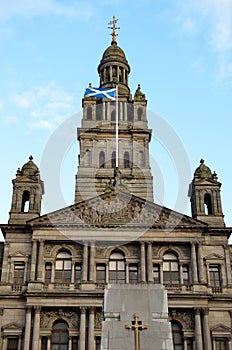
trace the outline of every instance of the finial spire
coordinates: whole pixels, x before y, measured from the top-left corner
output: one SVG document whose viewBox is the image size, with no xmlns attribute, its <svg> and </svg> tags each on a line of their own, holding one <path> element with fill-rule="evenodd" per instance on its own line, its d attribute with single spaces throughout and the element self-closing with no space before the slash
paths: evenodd
<svg viewBox="0 0 232 350">
<path fill-rule="evenodd" d="M 118 29 L 119 29 L 121 28 L 116 26 L 118 19 L 116 19 L 116 16 L 113 16 L 113 20 L 108 23 L 109 27 L 107 28 L 112 29 L 112 33 L 109 35 L 112 35 L 112 40 L 111 44 L 116 43 L 117 45 L 117 41 L 116 38 L 118 35 L 116 31 Z"/>
</svg>

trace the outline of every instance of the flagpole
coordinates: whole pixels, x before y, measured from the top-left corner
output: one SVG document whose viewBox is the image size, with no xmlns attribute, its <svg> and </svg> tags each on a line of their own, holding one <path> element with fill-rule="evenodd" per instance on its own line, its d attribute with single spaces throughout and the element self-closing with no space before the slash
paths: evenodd
<svg viewBox="0 0 232 350">
<path fill-rule="evenodd" d="M 118 85 L 116 85 L 116 112 L 115 110 L 116 114 L 116 168 L 118 168 L 119 162 L 119 151 L 118 134 L 118 124 L 119 120 L 118 115 Z"/>
</svg>

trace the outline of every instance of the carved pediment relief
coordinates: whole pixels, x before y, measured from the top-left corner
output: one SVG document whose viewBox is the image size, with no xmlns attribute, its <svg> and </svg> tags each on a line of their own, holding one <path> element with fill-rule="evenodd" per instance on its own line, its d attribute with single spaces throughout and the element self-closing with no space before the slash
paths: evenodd
<svg viewBox="0 0 232 350">
<path fill-rule="evenodd" d="M 13 322 L 2 326 L 3 335 L 20 335 L 22 332 L 23 328 L 16 323 Z"/>
<path fill-rule="evenodd" d="M 13 258 L 28 258 L 29 255 L 22 251 L 18 250 L 18 251 L 13 252 L 15 253 L 10 254 L 10 257 Z"/>
<path fill-rule="evenodd" d="M 224 257 L 221 255 L 214 253 L 212 254 L 210 254 L 205 257 L 205 260 L 224 260 Z"/>
<path fill-rule="evenodd" d="M 231 336 L 231 328 L 226 326 L 222 324 L 219 324 L 211 328 L 211 330 L 212 334 L 216 336 L 221 335 L 221 336 L 226 334 L 230 334 Z"/>
<path fill-rule="evenodd" d="M 147 226 L 145 227 L 157 226 L 200 226 L 204 227 L 208 225 L 206 224 L 151 202 L 147 202 L 140 198 L 121 191 L 113 191 L 109 193 L 105 193 L 98 197 L 81 202 L 68 207 L 32 220 L 27 223 L 38 226 L 45 225 L 92 225 L 100 227 L 120 225 L 139 226 Z"/>
</svg>

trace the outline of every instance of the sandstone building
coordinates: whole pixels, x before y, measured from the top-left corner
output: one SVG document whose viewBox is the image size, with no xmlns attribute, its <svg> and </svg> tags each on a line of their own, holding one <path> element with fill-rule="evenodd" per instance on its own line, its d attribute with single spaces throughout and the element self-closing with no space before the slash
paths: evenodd
<svg viewBox="0 0 232 350">
<path fill-rule="evenodd" d="M 232 350 L 231 339 L 232 315 L 232 277 L 231 270 L 232 252 L 227 240 L 232 230 L 225 226 L 220 193 L 221 184 L 215 174 L 202 162 L 195 171 L 189 194 L 191 200 L 192 218 L 153 203 L 153 183 L 149 158 L 149 144 L 151 136 L 146 114 L 147 100 L 139 85 L 133 97 L 129 87 L 130 67 L 123 50 L 117 45 L 114 27 L 111 45 L 105 50 L 98 68 L 100 87 L 113 87 L 116 83 L 118 88 L 119 168 L 116 168 L 115 136 L 116 104 L 108 100 L 91 97 L 83 97 L 83 118 L 77 135 L 80 148 L 79 163 L 76 178 L 75 204 L 45 215 L 40 214 L 44 185 L 38 168 L 32 158 L 18 170 L 14 180 L 12 202 L 8 224 L 0 225 L 6 242 L 1 245 L 0 320 L 0 350 L 100 350 L 102 318 L 102 303 L 105 289 L 108 284 L 161 284 L 168 290 L 169 318 L 172 326 L 174 350 Z"/>
</svg>

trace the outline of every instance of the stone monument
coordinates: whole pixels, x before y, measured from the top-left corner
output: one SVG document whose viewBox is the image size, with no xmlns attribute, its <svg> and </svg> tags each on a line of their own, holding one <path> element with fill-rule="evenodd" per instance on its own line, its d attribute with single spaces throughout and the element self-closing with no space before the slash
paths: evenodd
<svg viewBox="0 0 232 350">
<path fill-rule="evenodd" d="M 171 325 L 168 319 L 168 312 L 167 291 L 161 285 L 143 284 L 136 285 L 134 284 L 115 285 L 111 284 L 105 291 L 104 304 L 104 318 L 102 328 L 102 333 L 101 350 L 173 350 Z"/>
</svg>

